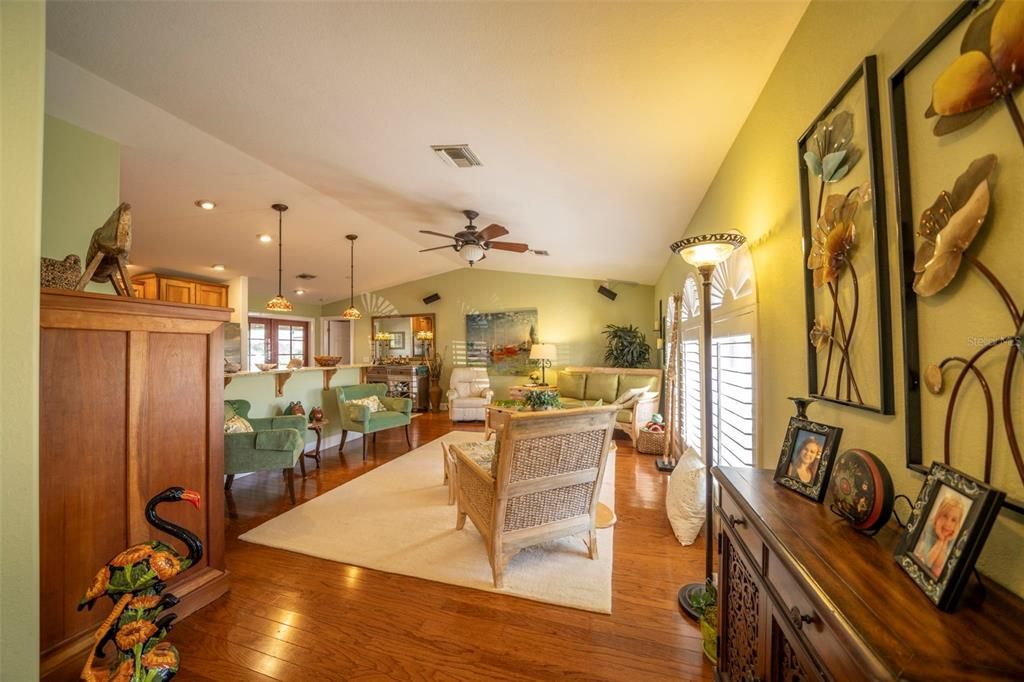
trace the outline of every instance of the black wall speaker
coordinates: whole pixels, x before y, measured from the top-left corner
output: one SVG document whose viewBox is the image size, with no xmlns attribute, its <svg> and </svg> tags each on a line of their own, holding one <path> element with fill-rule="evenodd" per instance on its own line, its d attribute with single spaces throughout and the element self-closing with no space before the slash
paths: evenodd
<svg viewBox="0 0 1024 682">
<path fill-rule="evenodd" d="M 597 292 L 609 299 L 613 301 L 617 298 L 617 293 L 603 285 L 600 285 L 597 290 Z"/>
<path fill-rule="evenodd" d="M 434 293 L 422 299 L 424 303 L 428 305 L 440 300 L 440 294 Z"/>
</svg>

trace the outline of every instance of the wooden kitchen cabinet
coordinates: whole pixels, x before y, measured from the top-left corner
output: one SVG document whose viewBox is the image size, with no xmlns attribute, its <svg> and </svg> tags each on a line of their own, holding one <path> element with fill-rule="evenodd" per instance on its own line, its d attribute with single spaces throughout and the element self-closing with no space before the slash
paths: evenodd
<svg viewBox="0 0 1024 682">
<path fill-rule="evenodd" d="M 164 275 L 155 273 L 150 273 L 132 277 L 132 286 L 136 296 L 143 298 L 177 303 L 201 305 L 217 307 L 228 307 L 228 286 L 223 284 Z"/>
</svg>

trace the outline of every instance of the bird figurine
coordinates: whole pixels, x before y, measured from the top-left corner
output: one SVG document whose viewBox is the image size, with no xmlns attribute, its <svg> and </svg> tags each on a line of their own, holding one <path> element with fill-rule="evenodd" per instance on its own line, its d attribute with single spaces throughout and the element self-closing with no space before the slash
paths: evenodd
<svg viewBox="0 0 1024 682">
<path fill-rule="evenodd" d="M 201 497 L 198 492 L 172 486 L 150 499 L 145 509 L 145 517 L 150 525 L 182 541 L 189 552 L 184 558 L 172 547 L 161 541 L 155 540 L 132 546 L 112 558 L 97 574 L 78 606 L 78 610 L 85 608 L 91 609 L 97 599 L 105 595 L 115 602 L 123 595 L 139 593 L 171 578 L 195 563 L 202 557 L 203 549 L 200 539 L 188 530 L 160 518 L 156 513 L 156 508 L 159 504 L 170 501 L 185 501 L 200 509 Z"/>
<path fill-rule="evenodd" d="M 200 509 L 201 497 L 198 492 L 180 487 L 171 487 L 151 498 L 145 507 L 145 518 L 150 525 L 182 541 L 188 550 L 184 557 L 172 547 L 158 539 L 135 545 L 112 557 L 97 574 L 78 607 L 91 609 L 97 600 L 106 594 L 115 604 L 114 608 L 96 631 L 95 642 L 81 674 L 81 679 L 87 682 L 109 682 L 164 681 L 172 679 L 178 670 L 178 651 L 171 645 L 161 641 L 170 629 L 175 614 L 162 614 L 163 610 L 176 604 L 178 600 L 172 595 L 161 595 L 165 582 L 197 563 L 203 555 L 202 543 L 195 534 L 158 516 L 155 507 L 165 502 L 185 501 Z M 93 659 L 103 656 L 102 648 L 112 639 L 119 653 L 111 669 L 93 669 Z"/>
</svg>

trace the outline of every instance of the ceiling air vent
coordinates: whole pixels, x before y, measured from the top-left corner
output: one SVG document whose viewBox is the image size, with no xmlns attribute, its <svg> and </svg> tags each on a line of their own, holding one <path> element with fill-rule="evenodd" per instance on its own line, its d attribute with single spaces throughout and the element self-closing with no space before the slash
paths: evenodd
<svg viewBox="0 0 1024 682">
<path fill-rule="evenodd" d="M 309 280 L 316 279 L 317 275 L 309 273 L 301 273 L 297 275 L 296 274 L 296 278 L 304 280 Z"/>
<path fill-rule="evenodd" d="M 432 150 L 448 165 L 459 168 L 465 168 L 483 165 L 474 152 L 470 149 L 468 144 L 462 144 L 460 145 L 431 145 Z"/>
</svg>

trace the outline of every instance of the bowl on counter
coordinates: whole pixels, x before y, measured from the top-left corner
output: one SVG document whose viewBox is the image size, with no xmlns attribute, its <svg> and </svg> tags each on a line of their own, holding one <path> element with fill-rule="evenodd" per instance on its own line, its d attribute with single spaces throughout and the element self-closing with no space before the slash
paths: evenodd
<svg viewBox="0 0 1024 682">
<path fill-rule="evenodd" d="M 272 370 L 277 369 L 279 363 L 257 363 L 256 366 L 260 371 L 268 371 Z"/>
<path fill-rule="evenodd" d="M 327 355 L 318 355 L 313 357 L 319 367 L 330 367 L 338 365 L 343 358 L 341 356 Z"/>
</svg>

